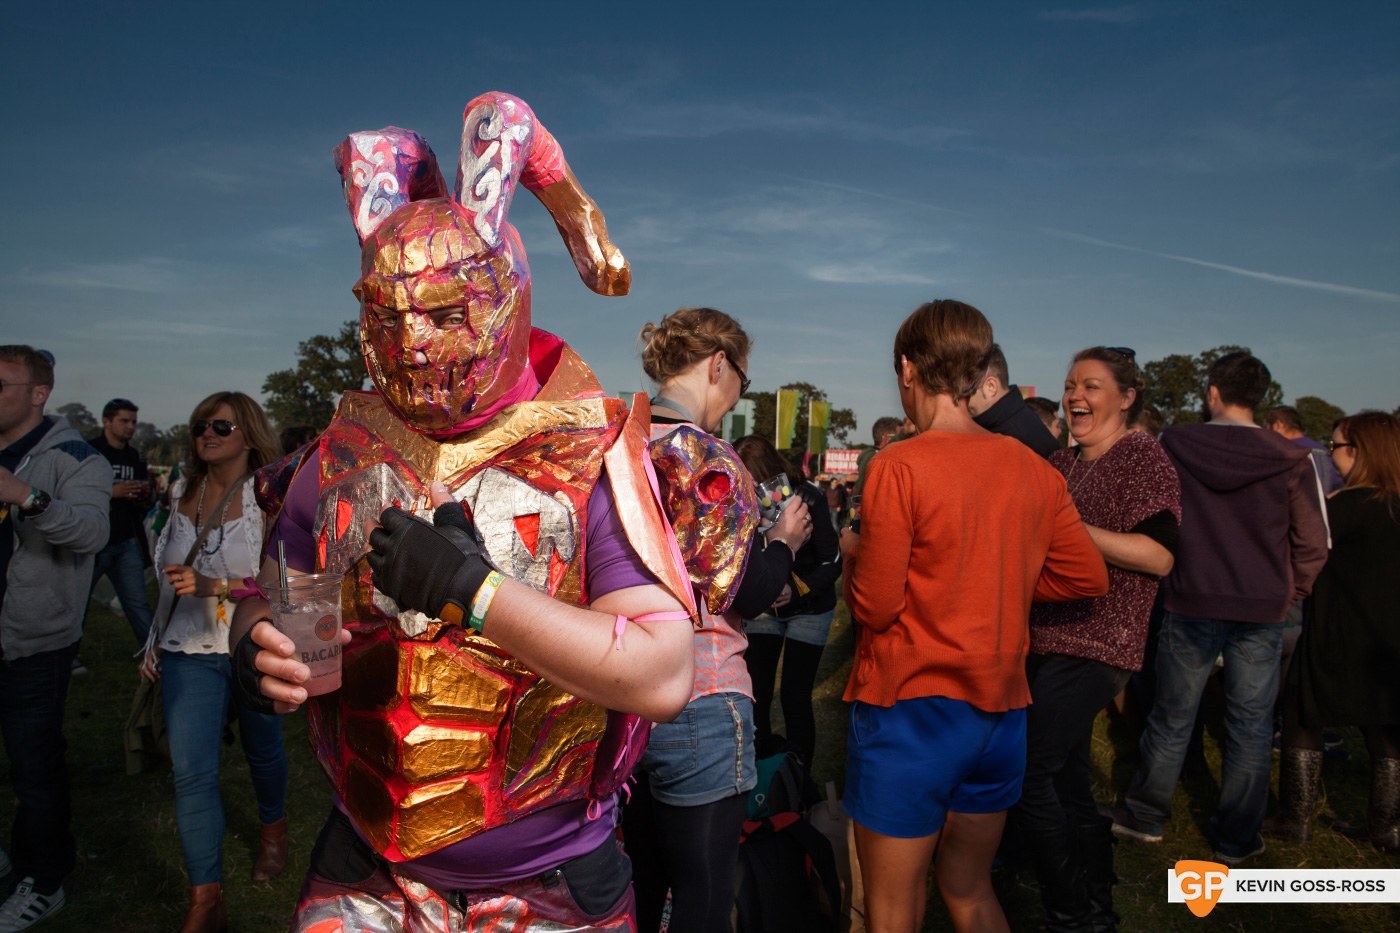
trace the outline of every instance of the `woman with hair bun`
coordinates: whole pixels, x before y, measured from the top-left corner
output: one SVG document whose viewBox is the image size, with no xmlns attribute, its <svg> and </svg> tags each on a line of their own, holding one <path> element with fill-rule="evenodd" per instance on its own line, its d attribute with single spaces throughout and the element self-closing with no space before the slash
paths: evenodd
<svg viewBox="0 0 1400 933">
<path fill-rule="evenodd" d="M 1328 447 L 1345 485 L 1327 499 L 1327 515 L 1333 550 L 1304 607 L 1304 626 L 1285 684 L 1278 812 L 1265 824 L 1265 833 L 1299 842 L 1309 842 L 1321 785 L 1323 727 L 1360 726 L 1371 758 L 1372 780 L 1364 834 L 1374 846 L 1390 852 L 1400 851 L 1400 682 L 1395 675 L 1400 669 L 1400 576 L 1395 571 L 1400 565 L 1400 420 L 1390 414 L 1369 410 L 1336 421 Z"/>
<path fill-rule="evenodd" d="M 854 821 L 866 898 L 867 924 L 872 931 L 907 931 L 922 928 L 929 865 L 936 855 L 936 880 L 955 927 L 963 932 L 1009 929 L 991 884 L 991 869 L 1009 807 L 1019 799 L 1025 763 L 1027 620 L 1032 600 L 1068 600 L 1102 595 L 1108 587 L 1105 566 L 1068 496 L 1063 479 L 1039 455 L 1014 438 L 989 433 L 974 421 L 967 404 L 988 366 L 993 330 L 979 310 L 958 301 L 941 300 L 921 306 L 901 325 L 894 341 L 894 364 L 902 404 L 918 433 L 872 458 L 863 500 L 861 533 L 845 532 L 848 605 L 861 622 L 852 674 L 844 698 L 851 703 L 844 802 Z"/>
<path fill-rule="evenodd" d="M 1076 447 L 1055 451 L 1048 462 L 1066 478 L 1068 492 L 1108 567 L 1109 591 L 1103 597 L 1035 606 L 1031 612 L 1031 643 L 1027 669 L 1033 703 L 1028 714 L 1026 772 L 1022 796 L 1013 814 L 1035 865 L 1045 912 L 1045 930 L 1116 930 L 1117 918 L 1112 909 L 1112 820 L 1099 814 L 1090 785 L 1090 751 L 1094 718 L 1142 667 L 1150 617 L 1160 578 L 1172 569 L 1181 510 L 1180 479 L 1154 436 L 1130 428 L 1144 406 L 1143 379 L 1130 348 L 1095 346 L 1076 353 L 1065 381 L 1062 405 Z"/>
<path fill-rule="evenodd" d="M 709 933 L 729 929 L 740 834 L 748 793 L 756 784 L 752 687 L 744 659 L 746 643 L 741 619 L 769 608 L 787 581 L 795 554 L 811 532 L 812 521 L 805 502 L 795 498 L 765 535 L 757 534 L 758 510 L 753 485 L 734 450 L 715 435 L 724 416 L 748 389 L 749 337 L 731 316 L 710 308 L 684 308 L 642 328 L 642 368 L 659 386 L 652 404 L 651 454 L 661 484 L 662 498 L 691 577 L 702 618 L 694 636 L 695 663 L 692 699 L 676 720 L 656 725 L 638 769 L 636 790 L 623 815 L 624 843 L 633 862 L 639 932 L 658 931 L 667 891 L 671 891 L 670 933 Z"/>
</svg>

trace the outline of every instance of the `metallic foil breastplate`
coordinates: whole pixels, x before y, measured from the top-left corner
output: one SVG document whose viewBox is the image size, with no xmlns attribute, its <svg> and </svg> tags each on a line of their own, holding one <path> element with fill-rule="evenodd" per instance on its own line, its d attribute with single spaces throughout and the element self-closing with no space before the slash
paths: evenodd
<svg viewBox="0 0 1400 933">
<path fill-rule="evenodd" d="M 505 410 L 489 427 L 461 441 L 437 443 L 410 433 L 374 395 L 351 394 L 320 443 L 320 497 L 314 531 L 320 568 L 345 574 L 343 597 L 345 624 L 356 636 L 344 653 L 344 687 L 307 705 L 313 743 L 351 818 L 381 853 L 393 861 L 409 860 L 555 804 L 610 792 L 622 778 L 607 770 L 636 723 L 572 696 L 540 678 L 476 632 L 399 609 L 373 588 L 364 560 L 364 524 L 391 504 L 427 516 L 427 487 L 440 479 L 467 505 L 496 564 L 512 577 L 575 605 L 583 601 L 582 540 L 588 500 L 601 472 L 603 456 L 622 424 L 621 404 L 604 398 L 528 403 Z"/>
</svg>

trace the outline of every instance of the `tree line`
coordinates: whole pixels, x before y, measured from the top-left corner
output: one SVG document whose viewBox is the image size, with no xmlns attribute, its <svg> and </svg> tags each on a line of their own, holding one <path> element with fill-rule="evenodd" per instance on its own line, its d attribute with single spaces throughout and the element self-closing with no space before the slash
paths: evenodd
<svg viewBox="0 0 1400 933">
<path fill-rule="evenodd" d="M 335 334 L 314 336 L 298 343 L 296 365 L 268 374 L 262 386 L 265 411 L 278 430 L 306 426 L 318 432 L 328 426 L 341 393 L 364 388 L 367 381 L 356 321 L 345 321 Z M 1248 347 L 1223 345 L 1193 355 L 1173 354 L 1142 364 L 1147 402 L 1158 408 L 1167 426 L 1203 421 L 1202 392 L 1209 367 L 1222 355 L 1238 351 L 1250 352 Z M 189 456 L 188 426 L 182 423 L 163 430 L 139 420 L 132 444 L 152 464 L 171 465 Z M 1318 396 L 1298 396 L 1293 403 L 1301 418 L 1305 435 L 1323 441 L 1330 437 L 1333 422 L 1348 412 Z M 793 382 L 778 388 L 798 390 L 799 398 L 795 439 L 804 444 L 807 436 L 809 401 L 828 401 L 827 393 L 809 382 Z M 775 434 L 776 392 L 757 391 L 744 395 L 755 403 L 753 432 L 771 437 Z M 832 448 L 846 445 L 867 446 L 850 435 L 858 426 L 852 409 L 832 407 L 828 434 Z M 74 402 L 56 409 L 85 437 L 94 438 L 101 430 L 100 422 L 85 405 Z M 1274 381 L 1256 413 L 1258 417 L 1285 402 L 1283 388 Z"/>
</svg>

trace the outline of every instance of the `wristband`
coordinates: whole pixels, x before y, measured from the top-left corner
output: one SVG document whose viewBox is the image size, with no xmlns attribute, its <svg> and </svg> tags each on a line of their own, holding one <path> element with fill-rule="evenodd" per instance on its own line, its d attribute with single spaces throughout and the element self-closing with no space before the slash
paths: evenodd
<svg viewBox="0 0 1400 933">
<path fill-rule="evenodd" d="M 490 606 L 499 588 L 504 581 L 504 576 L 498 571 L 492 570 L 473 598 L 468 620 L 468 625 L 480 634 L 484 634 L 484 621 Z"/>
<path fill-rule="evenodd" d="M 36 487 L 31 487 L 29 495 L 19 507 L 20 513 L 27 517 L 33 517 L 43 513 L 51 503 L 50 495 Z"/>
</svg>

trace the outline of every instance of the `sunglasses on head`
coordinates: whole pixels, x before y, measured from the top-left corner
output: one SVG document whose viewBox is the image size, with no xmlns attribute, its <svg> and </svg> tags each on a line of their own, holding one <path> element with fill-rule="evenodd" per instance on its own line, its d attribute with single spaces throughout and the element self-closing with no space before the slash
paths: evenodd
<svg viewBox="0 0 1400 933">
<path fill-rule="evenodd" d="M 228 437 L 238 427 L 233 422 L 222 419 L 218 419 L 211 421 L 200 419 L 191 424 L 191 436 L 197 438 L 203 435 L 209 427 L 213 428 L 215 434 L 221 437 Z"/>
<path fill-rule="evenodd" d="M 1105 347 L 1104 349 L 1125 357 L 1131 360 L 1135 360 L 1135 350 L 1128 347 Z"/>
</svg>

